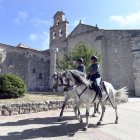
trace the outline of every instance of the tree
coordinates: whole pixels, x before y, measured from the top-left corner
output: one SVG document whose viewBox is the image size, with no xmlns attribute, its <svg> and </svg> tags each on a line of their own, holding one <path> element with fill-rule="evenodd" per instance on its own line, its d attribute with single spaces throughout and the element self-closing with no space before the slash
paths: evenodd
<svg viewBox="0 0 140 140">
<path fill-rule="evenodd" d="M 83 43 L 80 44 L 75 46 L 74 46 L 72 50 L 69 54 L 68 56 L 62 55 L 64 56 L 60 56 L 62 57 L 58 59 L 57 64 L 57 68 L 60 69 L 66 70 L 70 69 L 74 69 L 76 68 L 75 63 L 76 62 L 78 58 L 82 58 L 84 60 L 84 64 L 87 72 L 89 71 L 89 67 L 91 64 L 91 63 L 90 59 L 92 55 L 96 55 L 99 59 L 99 63 L 101 63 L 101 59 L 102 59 L 101 55 L 99 55 L 96 49 Z"/>
<path fill-rule="evenodd" d="M 71 56 L 62 55 L 61 53 L 61 57 L 60 55 L 56 62 L 56 65 L 57 69 L 63 70 L 74 69 L 74 64 L 71 58 Z"/>
</svg>

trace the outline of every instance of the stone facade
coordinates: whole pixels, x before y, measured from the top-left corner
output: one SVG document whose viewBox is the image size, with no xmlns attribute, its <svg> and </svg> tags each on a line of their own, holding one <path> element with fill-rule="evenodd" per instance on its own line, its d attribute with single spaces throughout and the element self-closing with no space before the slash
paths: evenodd
<svg viewBox="0 0 140 140">
<path fill-rule="evenodd" d="M 132 39 L 132 51 L 133 63 L 133 67 L 134 79 L 135 93 L 136 96 L 140 96 L 140 36 L 138 37 L 139 36 L 135 37 Z"/>
<path fill-rule="evenodd" d="M 73 31 L 69 35 L 67 32 L 67 26 L 69 22 L 65 19 L 64 15 L 66 15 L 61 11 L 59 11 L 53 16 L 54 22 L 50 30 L 50 37 L 49 50 L 43 51 L 38 51 L 28 48 L 23 47 L 20 44 L 18 47 L 14 47 L 2 44 L 0 44 L 0 73 L 14 73 L 22 77 L 27 84 L 29 90 L 45 90 L 52 89 L 52 76 L 56 69 L 56 63 L 57 55 L 64 53 L 69 54 L 73 47 L 78 44 L 83 43 L 87 44 L 87 46 L 96 48 L 99 54 L 103 55 L 103 62 L 101 67 L 103 80 L 107 81 L 112 83 L 115 88 L 118 89 L 126 85 L 130 91 L 132 95 L 140 96 L 140 87 L 139 89 L 140 81 L 140 30 L 109 30 L 101 29 L 98 27 L 84 24 L 80 21 Z"/>
<path fill-rule="evenodd" d="M 85 43 L 88 46 L 96 48 L 99 54 L 103 55 L 103 62 L 101 67 L 103 80 L 107 81 L 112 83 L 115 88 L 118 89 L 124 86 L 127 86 L 129 90 L 132 95 L 140 96 L 140 87 L 139 89 L 140 81 L 140 49 L 140 30 L 109 30 L 99 29 L 96 24 L 96 26 L 93 26 L 84 24 L 80 21 L 76 28 L 68 35 L 66 33 L 66 26 L 63 26 L 62 30 L 64 31 L 64 37 L 62 41 L 61 40 L 60 36 L 56 35 L 55 38 L 50 38 L 51 41 L 50 48 L 56 48 L 56 47 L 61 50 L 65 50 L 68 54 L 70 52 L 73 47 L 81 43 Z M 57 28 L 61 26 L 61 23 L 59 23 L 59 26 L 54 24 L 51 28 L 56 28 L 55 32 L 58 32 L 59 28 Z M 57 18 L 58 13 L 64 16 L 64 12 L 57 12 L 54 19 L 54 23 L 56 23 L 55 18 Z M 50 34 L 53 34 L 54 31 L 50 30 Z M 62 17 L 59 14 L 59 18 Z M 51 61 L 52 64 L 55 61 Z"/>
<path fill-rule="evenodd" d="M 0 45 L 0 73 L 3 74 L 8 73 L 12 73 L 17 75 L 21 77 L 25 82 L 29 91 L 44 91 L 48 89 L 49 87 L 49 82 L 48 84 L 49 78 L 49 54 L 48 56 L 47 52 L 43 52 L 31 49 L 21 44 L 20 43 L 17 47 L 1 44 Z"/>
</svg>

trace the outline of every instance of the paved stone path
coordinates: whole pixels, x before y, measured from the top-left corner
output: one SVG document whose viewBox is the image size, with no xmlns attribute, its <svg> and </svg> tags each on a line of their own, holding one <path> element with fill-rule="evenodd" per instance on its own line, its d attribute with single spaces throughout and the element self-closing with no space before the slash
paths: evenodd
<svg viewBox="0 0 140 140">
<path fill-rule="evenodd" d="M 140 100 L 136 101 L 135 100 L 131 100 L 132 102 L 121 104 L 118 107 L 119 117 L 119 124 L 114 124 L 115 118 L 114 110 L 110 107 L 107 107 L 102 125 L 98 126 L 96 124 L 97 120 L 98 122 L 99 117 L 91 118 L 90 116 L 90 123 L 88 131 L 84 132 L 82 131 L 83 125 L 84 124 L 79 124 L 77 120 L 75 119 L 73 111 L 69 109 L 65 112 L 64 113 L 63 121 L 61 122 L 57 122 L 57 115 L 58 117 L 60 111 L 52 111 L 36 113 L 14 116 L 7 116 L 5 117 L 1 116 L 0 119 L 0 140 L 120 140 L 140 140 L 140 132 L 139 134 L 140 126 Z M 82 114 L 84 114 L 86 109 L 82 109 Z M 94 111 L 92 107 L 90 112 Z"/>
</svg>

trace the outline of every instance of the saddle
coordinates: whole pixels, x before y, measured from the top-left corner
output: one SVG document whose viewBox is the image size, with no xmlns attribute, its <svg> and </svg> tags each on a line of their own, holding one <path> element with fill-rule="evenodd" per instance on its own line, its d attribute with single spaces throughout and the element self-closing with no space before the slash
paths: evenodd
<svg viewBox="0 0 140 140">
<path fill-rule="evenodd" d="M 103 80 L 101 80 L 100 84 L 99 88 L 100 86 L 101 92 L 106 92 L 106 88 Z M 93 80 L 93 82 L 90 86 L 89 84 L 89 89 L 96 91 L 97 91 L 97 86 L 95 82 Z"/>
</svg>

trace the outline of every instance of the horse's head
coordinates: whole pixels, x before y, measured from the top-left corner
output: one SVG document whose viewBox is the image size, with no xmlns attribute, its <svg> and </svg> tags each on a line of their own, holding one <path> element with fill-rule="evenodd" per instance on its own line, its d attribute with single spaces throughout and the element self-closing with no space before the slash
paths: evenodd
<svg viewBox="0 0 140 140">
<path fill-rule="evenodd" d="M 71 87 L 69 86 L 73 86 L 75 81 L 73 75 L 72 77 L 72 72 L 71 74 L 70 70 L 67 70 L 62 73 L 63 81 L 65 85 Z"/>
<path fill-rule="evenodd" d="M 60 74 L 57 72 L 55 72 L 52 77 L 53 81 L 53 89 L 56 91 L 59 89 L 57 88 L 63 84 L 61 80 Z"/>
<path fill-rule="evenodd" d="M 65 71 L 61 72 L 55 72 L 52 77 L 53 79 L 53 88 L 56 92 L 58 89 L 58 87 L 63 87 L 60 89 L 64 91 L 65 89 L 66 88 L 70 86 L 69 83 L 69 81 L 68 83 L 65 76 L 65 74 L 66 76 Z"/>
</svg>

